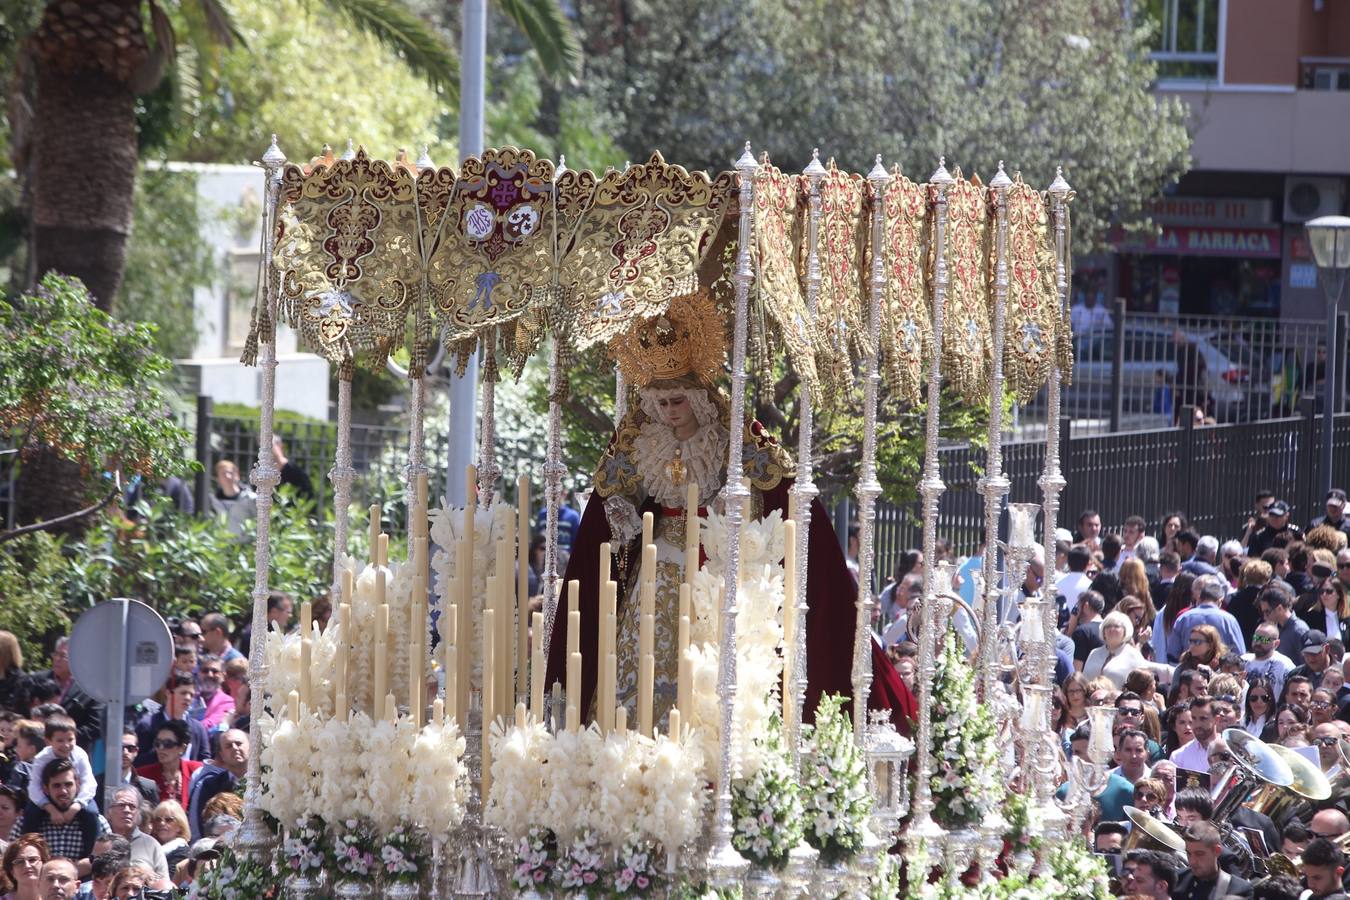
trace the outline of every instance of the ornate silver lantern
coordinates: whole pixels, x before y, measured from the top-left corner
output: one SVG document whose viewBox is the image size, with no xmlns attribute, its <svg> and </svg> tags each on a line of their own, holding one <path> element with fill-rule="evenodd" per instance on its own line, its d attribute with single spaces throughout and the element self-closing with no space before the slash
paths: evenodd
<svg viewBox="0 0 1350 900">
<path fill-rule="evenodd" d="M 910 800 L 907 773 L 908 763 L 915 750 L 915 743 L 897 732 L 885 711 L 872 711 L 869 715 L 869 722 L 863 745 L 867 763 L 869 787 L 874 799 L 874 816 L 877 835 L 885 840 L 894 835 L 902 818 L 908 813 Z"/>
</svg>

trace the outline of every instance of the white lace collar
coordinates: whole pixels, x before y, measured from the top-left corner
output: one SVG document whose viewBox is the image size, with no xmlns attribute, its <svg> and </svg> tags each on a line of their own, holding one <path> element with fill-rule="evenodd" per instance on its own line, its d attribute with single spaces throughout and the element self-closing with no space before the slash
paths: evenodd
<svg viewBox="0 0 1350 900">
<path fill-rule="evenodd" d="M 698 483 L 702 502 L 716 494 L 723 484 L 729 437 L 727 429 L 718 422 L 703 425 L 692 437 L 683 441 L 677 438 L 670 427 L 658 421 L 649 421 L 641 424 L 634 448 L 634 464 L 643 481 L 645 492 L 663 506 L 682 509 L 686 501 L 686 485 L 690 480 Z M 678 485 L 673 482 L 666 469 L 678 449 L 685 467 L 685 482 Z"/>
</svg>

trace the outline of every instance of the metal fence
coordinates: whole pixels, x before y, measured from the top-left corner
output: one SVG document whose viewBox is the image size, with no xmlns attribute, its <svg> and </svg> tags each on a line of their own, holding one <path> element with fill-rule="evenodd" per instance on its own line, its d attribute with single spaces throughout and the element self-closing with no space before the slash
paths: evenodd
<svg viewBox="0 0 1350 900">
<path fill-rule="evenodd" d="M 1118 530 L 1129 515 L 1141 515 L 1148 523 L 1149 533 L 1156 533 L 1166 512 L 1182 511 L 1197 530 L 1223 538 L 1241 536 L 1257 490 L 1268 489 L 1292 505 L 1292 521 L 1302 526 L 1323 511 L 1317 455 L 1320 444 L 1320 420 L 1309 401 L 1298 416 L 1258 422 L 1196 425 L 1192 419 L 1186 426 L 1112 434 L 1075 434 L 1076 428 L 1066 417 L 1061 426 L 1061 467 L 1068 484 L 1061 496 L 1060 522 L 1071 529 L 1080 511 L 1090 508 L 1099 512 L 1105 530 Z M 984 537 L 983 498 L 976 489 L 986 452 L 966 445 L 939 450 L 941 474 L 948 489 L 941 499 L 936 533 L 951 541 L 958 554 L 973 554 Z M 876 548 L 879 575 L 889 576 L 904 549 L 922 546 L 921 518 L 918 505 L 900 507 L 883 502 L 878 505 Z M 1011 482 L 1010 501 L 1040 502 L 1042 498 L 1037 482 L 1045 459 L 1043 442 L 1016 442 L 1004 446 L 1004 472 Z M 1350 485 L 1350 413 L 1335 416 L 1333 484 Z"/>
<path fill-rule="evenodd" d="M 1072 419 L 1079 434 L 1159 429 L 1176 423 L 1175 413 L 1184 402 L 1203 403 L 1207 415 L 1220 423 L 1259 421 L 1298 414 L 1300 398 L 1312 396 L 1320 403 L 1318 343 L 1326 339 L 1325 321 L 1211 316 L 1188 316 L 1127 312 L 1121 299 L 1109 310 L 1090 317 L 1080 312 L 1074 340 L 1075 363 L 1072 383 L 1064 388 L 1063 413 Z M 1045 391 L 1017 414 L 1021 425 L 1044 423 Z M 1179 354 L 1184 354 L 1190 366 L 1179 366 Z"/>
</svg>

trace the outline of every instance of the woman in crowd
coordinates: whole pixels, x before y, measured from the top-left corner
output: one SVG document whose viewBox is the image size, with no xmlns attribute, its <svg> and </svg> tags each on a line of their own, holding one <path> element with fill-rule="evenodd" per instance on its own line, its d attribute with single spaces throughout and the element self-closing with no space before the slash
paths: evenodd
<svg viewBox="0 0 1350 900">
<path fill-rule="evenodd" d="M 118 872 L 113 878 L 110 886 L 111 898 L 118 900 L 131 900 L 142 897 L 145 889 L 155 882 L 155 874 L 140 864 L 133 864 Z"/>
<path fill-rule="evenodd" d="M 1180 700 L 1170 705 L 1165 719 L 1166 723 L 1166 732 L 1164 736 L 1164 752 L 1169 755 L 1191 741 L 1194 737 L 1191 721 L 1190 700 Z"/>
<path fill-rule="evenodd" d="M 1299 617 L 1308 625 L 1309 629 L 1323 631 L 1328 639 L 1340 640 L 1343 644 L 1350 640 L 1350 600 L 1345 583 L 1339 578 L 1331 577 L 1324 580 L 1316 590 L 1317 602 L 1315 606 L 1298 613 Z"/>
<path fill-rule="evenodd" d="M 187 724 L 180 720 L 167 720 L 156 730 L 153 745 L 157 758 L 157 762 L 136 769 L 136 774 L 155 780 L 161 799 L 176 799 L 184 809 L 188 803 L 189 786 L 192 774 L 204 764 L 200 761 L 186 760 L 183 756 L 189 744 L 190 734 Z"/>
<path fill-rule="evenodd" d="M 1136 669 L 1127 676 L 1124 685 L 1124 690 L 1137 693 L 1145 704 L 1146 708 L 1152 706 L 1157 714 L 1165 711 L 1166 707 L 1165 699 L 1157 688 L 1157 678 L 1151 671 L 1144 669 Z"/>
<path fill-rule="evenodd" d="M 1265 740 L 1264 733 L 1274 722 L 1274 695 L 1270 680 L 1257 675 L 1248 682 L 1242 722 L 1242 726 L 1250 735 Z"/>
<path fill-rule="evenodd" d="M 1063 688 L 1057 685 L 1052 688 L 1052 727 L 1055 733 L 1066 739 L 1068 734 L 1072 732 L 1073 728 Z"/>
<path fill-rule="evenodd" d="M 1062 684 L 1066 704 L 1067 730 L 1071 731 L 1086 720 L 1089 691 L 1088 679 L 1080 673 L 1072 673 Z"/>
<path fill-rule="evenodd" d="M 1191 628 L 1188 643 L 1188 648 L 1183 654 L 1177 666 L 1178 670 L 1191 669 L 1206 666 L 1212 669 L 1217 669 L 1221 658 L 1228 653 L 1228 649 L 1215 627 L 1208 625 L 1199 625 Z"/>
<path fill-rule="evenodd" d="M 1273 736 L 1274 741 L 1282 743 L 1290 736 L 1291 731 L 1297 728 L 1306 731 L 1309 721 L 1309 713 L 1304 707 L 1295 703 L 1287 703 L 1280 706 L 1275 720 L 1276 726 Z"/>
<path fill-rule="evenodd" d="M 1162 520 L 1159 537 L 1160 550 L 1176 552 L 1175 539 L 1176 535 L 1187 528 L 1189 524 L 1184 514 L 1178 511 L 1165 513 Z"/>
<path fill-rule="evenodd" d="M 1147 662 L 1133 643 L 1134 627 L 1129 617 L 1119 611 L 1112 611 L 1103 618 L 1100 631 L 1104 645 L 1092 650 L 1089 654 L 1081 674 L 1088 679 L 1103 676 L 1109 679 L 1118 691 L 1122 689 L 1128 676 L 1132 671 L 1147 666 Z"/>
<path fill-rule="evenodd" d="M 1319 687 L 1313 692 L 1311 701 L 1309 705 L 1309 724 L 1310 729 L 1322 724 L 1326 724 L 1334 720 L 1336 711 L 1334 694 L 1324 687 Z"/>
<path fill-rule="evenodd" d="M 41 900 L 40 874 L 42 867 L 52 856 L 45 840 L 38 834 L 25 834 L 13 841 L 4 852 L 2 865 L 3 889 L 7 891 L 0 900 Z"/>
<path fill-rule="evenodd" d="M 186 856 L 191 839 L 191 832 L 186 812 L 177 800 L 170 799 L 160 802 L 153 810 L 150 817 L 150 834 L 161 844 L 161 848 L 172 870 L 178 861 Z"/>
<path fill-rule="evenodd" d="M 1192 605 L 1191 596 L 1191 588 L 1196 576 L 1187 572 L 1182 572 L 1177 577 L 1168 593 L 1164 608 L 1157 613 L 1152 631 L 1152 639 L 1155 652 L 1154 657 L 1159 662 L 1175 663 L 1175 660 L 1169 659 L 1166 648 L 1168 639 L 1178 616 Z"/>
<path fill-rule="evenodd" d="M 1116 609 L 1130 619 L 1135 633 L 1132 641 L 1146 658 L 1151 654 L 1152 625 L 1156 617 L 1156 611 L 1153 607 L 1147 591 L 1141 596 L 1127 589 Z M 1125 566 L 1136 563 L 1136 568 L 1142 569 L 1142 564 L 1137 559 L 1126 560 Z"/>
<path fill-rule="evenodd" d="M 20 700 L 23 694 L 23 687 L 25 676 L 23 669 L 24 662 L 21 648 L 15 635 L 8 631 L 0 630 L 0 708 L 8 709 L 27 713 L 27 708 L 20 709 Z"/>
</svg>

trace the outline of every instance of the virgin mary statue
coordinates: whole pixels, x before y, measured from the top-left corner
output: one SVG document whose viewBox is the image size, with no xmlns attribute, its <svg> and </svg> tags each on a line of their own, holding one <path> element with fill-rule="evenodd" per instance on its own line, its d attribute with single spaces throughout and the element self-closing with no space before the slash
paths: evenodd
<svg viewBox="0 0 1350 900">
<path fill-rule="evenodd" d="M 617 684 L 619 700 L 633 717 L 637 699 L 639 614 L 638 589 L 643 513 L 654 514 L 653 542 L 657 545 L 654 708 L 658 723 L 674 704 L 678 669 L 677 646 L 679 587 L 683 579 L 687 486 L 693 482 L 700 490 L 700 515 L 722 510 L 720 495 L 726 481 L 730 421 L 728 400 L 714 384 L 726 361 L 723 320 L 705 291 L 672 301 L 668 314 L 639 324 L 610 346 L 636 400 L 618 424 L 594 476 L 593 489 L 575 538 L 563 582 L 579 581 L 583 696 L 578 708 L 592 718 L 598 668 L 600 549 L 608 541 L 612 552 L 611 576 L 618 584 Z M 803 716 L 809 722 L 822 693 L 838 693 L 850 698 L 857 587 L 823 505 L 812 500 L 807 573 L 806 660 L 808 685 Z M 744 429 L 743 467 L 751 488 L 750 519 L 777 511 L 785 518 L 796 469 L 787 452 L 754 420 Z M 906 732 L 915 712 L 914 698 L 874 640 L 869 708 L 889 710 L 896 727 Z M 564 680 L 567 615 L 555 616 L 546 683 Z"/>
</svg>

